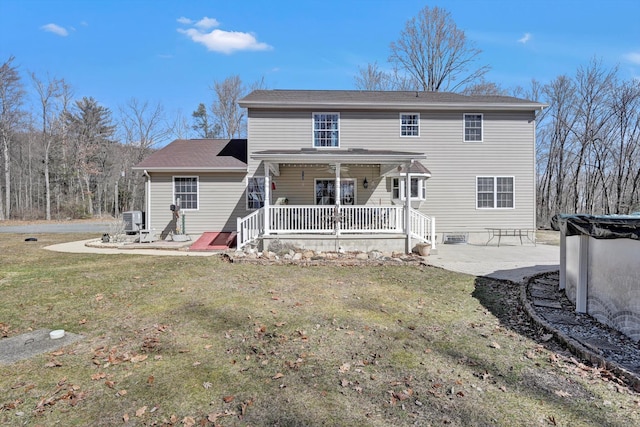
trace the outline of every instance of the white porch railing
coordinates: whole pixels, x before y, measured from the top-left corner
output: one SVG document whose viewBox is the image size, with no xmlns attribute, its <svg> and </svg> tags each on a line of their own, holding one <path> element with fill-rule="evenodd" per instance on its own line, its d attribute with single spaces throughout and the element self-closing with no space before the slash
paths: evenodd
<svg viewBox="0 0 640 427">
<path fill-rule="evenodd" d="M 414 209 L 410 209 L 410 223 L 411 237 L 426 243 L 431 243 L 432 249 L 436 249 L 435 228 L 435 218 L 427 216 Z"/>
<path fill-rule="evenodd" d="M 258 239 L 264 233 L 264 209 L 262 208 L 245 217 L 237 219 L 237 241 L 236 239 L 237 249 L 241 249 L 249 243 Z"/>
<path fill-rule="evenodd" d="M 367 233 L 376 234 L 400 234 L 405 233 L 404 220 L 404 206 L 342 206 L 338 209 L 334 206 L 300 206 L 278 205 L 269 207 L 269 215 L 268 234 L 359 234 Z M 237 246 L 239 250 L 249 243 L 258 239 L 265 232 L 264 207 L 248 216 L 237 220 Z M 411 208 L 410 221 L 413 238 L 425 242 L 431 243 L 435 248 L 435 220 Z"/>
</svg>

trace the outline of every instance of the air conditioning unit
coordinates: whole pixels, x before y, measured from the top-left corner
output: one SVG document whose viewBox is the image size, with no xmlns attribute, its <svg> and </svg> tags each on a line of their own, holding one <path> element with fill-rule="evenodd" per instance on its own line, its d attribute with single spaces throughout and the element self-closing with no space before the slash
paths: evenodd
<svg viewBox="0 0 640 427">
<path fill-rule="evenodd" d="M 143 229 L 144 229 L 144 219 L 143 212 L 139 211 L 128 211 L 123 213 L 124 229 L 125 233 L 136 233 Z"/>
</svg>

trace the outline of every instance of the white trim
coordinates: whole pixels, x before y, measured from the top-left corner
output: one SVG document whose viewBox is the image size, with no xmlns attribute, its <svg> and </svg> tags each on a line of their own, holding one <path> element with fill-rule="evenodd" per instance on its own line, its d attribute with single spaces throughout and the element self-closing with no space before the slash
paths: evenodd
<svg viewBox="0 0 640 427">
<path fill-rule="evenodd" d="M 198 175 L 188 175 L 190 176 L 182 175 L 172 175 L 172 199 L 174 204 L 176 202 L 175 179 L 178 178 L 196 178 L 196 201 L 197 207 L 196 209 L 190 208 L 185 208 L 182 206 L 180 206 L 180 210 L 185 211 L 200 211 L 200 190 L 199 186 L 200 182 Z"/>
<path fill-rule="evenodd" d="M 475 206 L 476 210 L 512 210 L 516 208 L 516 183 L 515 176 L 511 175 L 477 175 L 475 178 Z M 497 178 L 511 178 L 512 180 L 513 191 L 512 194 L 513 197 L 512 202 L 512 206 L 508 207 L 497 207 Z M 478 207 L 478 178 L 489 178 L 493 179 L 493 207 Z"/>
<path fill-rule="evenodd" d="M 399 136 L 402 138 L 417 138 L 421 136 L 421 122 L 420 113 L 418 112 L 400 112 L 399 115 Z M 403 135 L 402 132 L 403 123 L 402 121 L 403 115 L 416 115 L 417 117 L 417 128 L 418 132 L 417 135 Z M 411 125 L 406 125 L 409 126 L 413 126 Z"/>
<path fill-rule="evenodd" d="M 311 139 L 311 147 L 319 149 L 336 149 L 341 147 L 340 139 L 341 141 L 340 132 L 340 124 L 341 120 L 340 116 L 340 112 L 330 111 L 316 111 L 311 113 L 311 123 L 312 128 Z M 316 115 L 322 115 L 320 114 L 329 115 L 337 115 L 338 129 L 337 128 L 338 136 L 338 145 L 334 146 L 325 146 L 315 145 L 315 134 L 316 128 L 315 130 Z"/>
<path fill-rule="evenodd" d="M 405 183 L 406 173 L 402 173 L 391 177 L 391 192 L 392 200 L 396 200 L 405 201 L 407 192 L 405 190 Z M 410 195 L 410 201 L 426 201 L 426 181 L 429 175 L 425 174 L 410 173 L 412 180 L 416 179 L 418 182 L 418 197 L 414 197 Z M 394 180 L 398 180 L 399 185 L 398 188 L 400 198 L 394 198 L 393 195 L 394 187 Z"/>
<path fill-rule="evenodd" d="M 254 211 L 260 209 L 260 207 L 257 208 L 253 207 L 249 207 L 249 189 L 248 191 L 249 184 L 249 180 L 252 179 L 263 179 L 263 186 L 266 186 L 266 177 L 264 176 L 248 176 L 246 177 L 245 188 L 245 209 L 248 211 Z M 267 198 L 266 197 L 266 188 L 263 188 L 263 197 Z M 263 207 L 265 203 L 265 200 L 263 200 Z"/>
<path fill-rule="evenodd" d="M 463 114 L 462 126 L 463 132 L 463 136 L 462 140 L 466 143 L 482 143 L 484 140 L 484 114 L 476 112 L 477 113 L 467 112 Z M 466 140 L 466 115 L 479 115 L 481 124 L 480 131 L 480 140 Z"/>
<path fill-rule="evenodd" d="M 347 182 L 353 182 L 354 193 L 353 196 L 354 197 L 353 204 L 349 204 L 343 205 L 342 200 L 340 200 L 340 205 L 347 206 L 353 206 L 357 205 L 357 201 L 358 183 L 356 178 L 344 178 L 340 177 L 340 185 L 341 185 Z M 316 177 L 315 179 L 314 177 L 313 194 L 314 206 L 331 206 L 329 205 L 321 205 L 317 203 L 317 199 L 316 188 L 318 181 L 334 181 L 334 186 L 337 178 L 333 177 Z M 337 199 L 338 191 L 334 190 L 334 204 Z M 342 197 L 341 190 L 340 191 L 340 197 Z"/>
</svg>

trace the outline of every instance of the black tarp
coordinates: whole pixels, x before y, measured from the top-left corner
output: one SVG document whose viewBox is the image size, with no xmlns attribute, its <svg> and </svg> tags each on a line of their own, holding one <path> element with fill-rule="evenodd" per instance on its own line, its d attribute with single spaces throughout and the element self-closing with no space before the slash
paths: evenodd
<svg viewBox="0 0 640 427">
<path fill-rule="evenodd" d="M 640 240 L 640 215 L 584 215 L 576 214 L 574 215 L 560 215 L 559 227 L 561 232 L 567 236 L 582 235 L 587 235 L 599 239 L 609 239 L 624 238 Z"/>
</svg>

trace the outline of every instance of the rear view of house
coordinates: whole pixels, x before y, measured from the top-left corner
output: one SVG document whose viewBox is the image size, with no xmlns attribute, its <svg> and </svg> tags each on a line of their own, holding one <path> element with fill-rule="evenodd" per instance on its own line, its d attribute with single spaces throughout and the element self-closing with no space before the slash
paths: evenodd
<svg viewBox="0 0 640 427">
<path fill-rule="evenodd" d="M 495 96 L 473 96 L 436 92 L 314 91 L 285 90 L 257 90 L 239 101 L 248 112 L 248 140 L 235 140 L 236 150 L 224 148 L 233 141 L 210 140 L 176 141 L 146 159 L 136 167 L 147 174 L 147 228 L 170 229 L 170 205 L 181 199 L 180 210 L 186 218 L 186 232 L 194 234 L 209 231 L 237 231 L 239 247 L 249 244 L 268 244 L 271 239 L 287 240 L 297 246 L 328 250 L 410 250 L 419 241 L 435 245 L 447 236 L 467 236 L 472 240 L 487 240 L 487 228 L 535 229 L 535 117 L 544 104 L 509 97 Z M 244 156 L 229 154 L 241 149 L 245 143 Z"/>
</svg>

